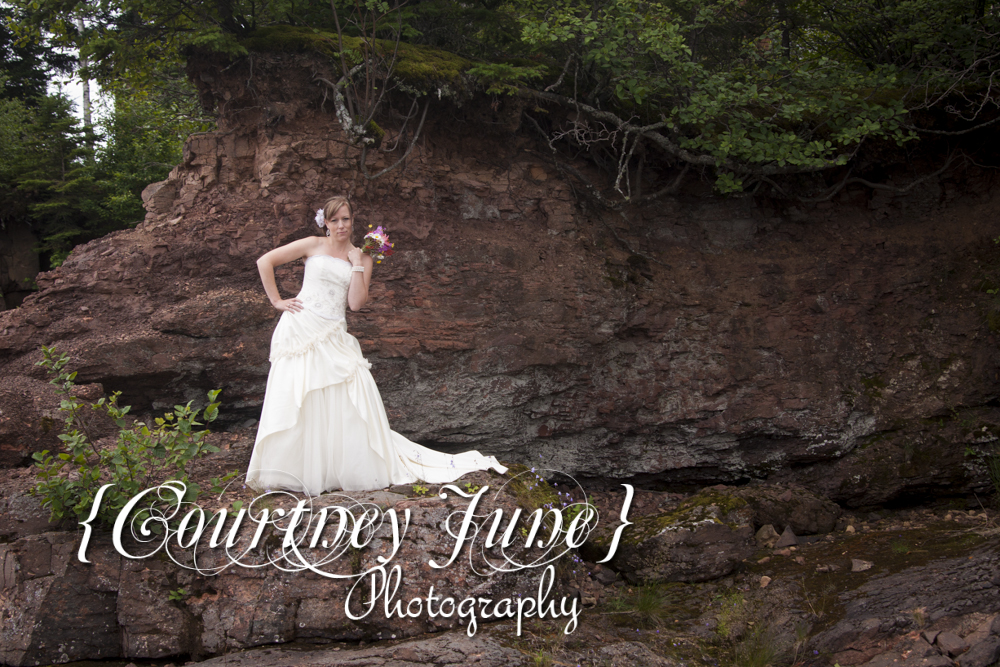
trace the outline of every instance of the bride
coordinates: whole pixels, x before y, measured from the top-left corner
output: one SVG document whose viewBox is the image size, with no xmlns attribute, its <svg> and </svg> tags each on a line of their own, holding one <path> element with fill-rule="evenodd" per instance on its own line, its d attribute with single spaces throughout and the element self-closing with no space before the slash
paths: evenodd
<svg viewBox="0 0 1000 667">
<path fill-rule="evenodd" d="M 491 468 L 501 473 L 507 470 L 494 459 L 472 451 L 454 455 L 439 453 L 412 442 L 390 429 L 381 399 L 357 340 L 346 331 L 345 306 L 355 311 L 366 305 L 374 260 L 351 243 L 353 209 L 345 197 L 334 197 L 327 202 L 316 220 L 326 231 L 326 236 L 301 239 L 275 249 L 258 258 L 257 264 L 264 289 L 273 306 L 282 313 L 270 343 L 270 368 L 261 419 L 247 474 L 247 483 L 259 489 L 284 489 L 318 495 L 329 490 L 369 490 L 419 481 L 437 484 L 450 482 L 471 471 Z M 275 282 L 274 267 L 305 257 L 305 269 L 301 292 L 291 299 L 281 299 Z"/>
</svg>

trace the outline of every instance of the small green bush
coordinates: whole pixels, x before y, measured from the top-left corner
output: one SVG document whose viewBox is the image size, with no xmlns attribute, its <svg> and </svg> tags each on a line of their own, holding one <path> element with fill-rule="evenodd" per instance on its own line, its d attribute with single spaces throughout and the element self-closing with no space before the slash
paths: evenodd
<svg viewBox="0 0 1000 667">
<path fill-rule="evenodd" d="M 50 381 L 62 398 L 59 409 L 65 416 L 65 427 L 60 435 L 65 451 L 53 455 L 47 450 L 33 455 L 38 481 L 33 491 L 42 498 L 42 505 L 51 511 L 51 522 L 71 517 L 81 521 L 89 516 L 95 496 L 102 485 L 110 483 L 116 485 L 105 492 L 96 522 L 111 527 L 123 506 L 138 492 L 168 480 L 180 480 L 188 486 L 184 501 L 194 502 L 200 493 L 200 486 L 189 481 L 185 467 L 190 460 L 220 450 L 204 441 L 209 430 L 197 430 L 203 423 L 198 421 L 200 410 L 192 410 L 190 401 L 156 419 L 152 428 L 140 420 L 130 424 L 127 418 L 131 406 L 119 407 L 117 402 L 120 392 L 94 402 L 82 401 L 72 393 L 77 373 L 65 370 L 70 358 L 64 353 L 57 354 L 55 348 L 42 346 L 43 360 L 37 363 L 54 376 Z M 114 446 L 100 448 L 95 444 L 85 415 L 88 410 L 106 413 L 120 429 Z M 215 400 L 221 390 L 208 391 L 208 403 L 201 415 L 205 423 L 217 419 L 219 403 Z"/>
</svg>

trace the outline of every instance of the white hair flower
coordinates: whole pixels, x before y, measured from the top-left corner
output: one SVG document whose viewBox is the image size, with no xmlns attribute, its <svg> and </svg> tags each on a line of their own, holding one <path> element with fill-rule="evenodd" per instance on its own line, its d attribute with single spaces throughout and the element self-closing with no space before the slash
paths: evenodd
<svg viewBox="0 0 1000 667">
<path fill-rule="evenodd" d="M 325 216 L 322 208 L 317 210 L 315 218 L 315 221 L 318 227 L 323 228 L 325 224 Z"/>
</svg>

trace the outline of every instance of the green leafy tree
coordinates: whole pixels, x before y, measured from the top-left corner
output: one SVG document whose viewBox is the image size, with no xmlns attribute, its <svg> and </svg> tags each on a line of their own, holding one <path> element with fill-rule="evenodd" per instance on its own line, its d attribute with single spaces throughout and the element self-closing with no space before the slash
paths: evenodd
<svg viewBox="0 0 1000 667">
<path fill-rule="evenodd" d="M 18 37 L 25 41 L 39 40 L 49 34 L 55 43 L 77 49 L 88 61 L 88 72 L 107 89 L 148 88 L 165 69 L 182 65 L 186 53 L 194 49 L 232 56 L 246 55 L 246 51 L 239 43 L 239 38 L 254 29 L 279 22 L 287 23 L 317 18 L 319 7 L 326 7 L 325 16 L 330 20 L 329 4 L 313 0 L 283 0 L 261 3 L 250 0 L 115 0 L 108 2 L 80 0 L 14 0 L 22 15 L 13 26 Z M 80 31 L 75 20 L 83 18 L 85 29 Z"/>
<path fill-rule="evenodd" d="M 587 149 L 603 155 L 613 178 L 614 190 L 594 193 L 609 203 L 641 199 L 640 161 L 652 150 L 679 166 L 714 171 L 721 191 L 737 190 L 785 175 L 821 171 L 849 164 L 864 141 L 887 140 L 900 144 L 918 136 L 907 115 L 913 109 L 945 104 L 960 81 L 971 105 L 997 107 L 989 86 L 997 45 L 993 23 L 956 10 L 960 3 L 931 1 L 826 3 L 716 0 L 707 3 L 619 0 L 597 6 L 577 0 L 555 2 L 520 2 L 523 41 L 566 63 L 545 91 L 527 90 L 523 94 L 580 112 L 571 122 L 544 130 L 554 151 Z M 873 46 L 864 36 L 879 36 Z"/>
<path fill-rule="evenodd" d="M 362 141 L 378 141 L 367 129 L 384 102 L 384 89 L 373 82 L 391 83 L 392 61 L 382 49 L 347 46 L 346 37 L 362 38 L 369 46 L 386 37 L 433 45 L 479 60 L 470 71 L 493 94 L 511 93 L 529 99 L 525 119 L 549 144 L 554 161 L 594 199 L 612 208 L 672 193 L 691 170 L 710 177 L 723 192 L 765 188 L 778 193 L 798 175 L 831 172 L 842 178 L 835 188 L 862 180 L 850 172 L 865 144 L 901 145 L 931 134 L 950 136 L 977 131 L 997 121 L 999 99 L 993 89 L 1000 49 L 1000 12 L 994 0 L 608 0 L 519 0 L 454 3 L 437 0 L 332 2 L 294 1 L 115 0 L 111 2 L 21 0 L 25 18 L 18 22 L 18 35 L 50 33 L 80 47 L 104 82 L 151 80 L 163 62 L 178 67 L 188 53 L 208 51 L 231 58 L 245 55 L 245 38 L 267 25 L 291 24 L 338 32 L 343 78 L 329 84 L 344 92 L 342 124 Z M 601 183 L 573 168 L 570 157 L 587 156 L 607 176 Z M 71 18 L 87 15 L 89 28 L 80 33 Z M 832 197 L 833 189 L 815 194 L 816 199 Z"/>
<path fill-rule="evenodd" d="M 81 126 L 67 97 L 55 95 L 38 98 L 32 108 L 19 100 L 0 100 L 0 136 L 11 149 L 0 155 L 0 192 L 5 193 L 0 204 L 0 217 L 7 221 L 22 221 L 30 226 L 39 240 L 37 248 L 48 266 L 59 266 L 75 245 L 139 223 L 144 217 L 140 193 L 149 183 L 164 179 L 172 167 L 180 161 L 183 142 L 190 133 L 207 129 L 209 124 L 188 114 L 190 100 L 180 95 L 180 106 L 163 95 L 118 95 L 111 113 L 98 125 L 104 140 L 95 144 L 95 136 Z"/>
<path fill-rule="evenodd" d="M 41 240 L 39 249 L 50 256 L 50 265 L 58 265 L 75 245 L 141 222 L 145 214 L 139 194 L 150 183 L 164 179 L 172 167 L 180 161 L 183 142 L 190 133 L 208 128 L 206 123 L 192 118 L 160 96 L 140 95 L 130 97 L 118 94 L 112 111 L 101 124 L 104 140 L 95 151 L 89 147 L 95 143 L 73 114 L 67 99 L 57 96 L 44 97 L 34 114 L 34 122 L 26 128 L 18 191 L 29 200 L 28 209 Z"/>
<path fill-rule="evenodd" d="M 0 154 L 0 224 L 10 224 L 26 215 L 26 208 L 23 202 L 14 195 L 19 167 L 21 163 L 22 143 L 32 120 L 32 111 L 25 102 L 17 98 L 11 98 L 0 95 L 0 141 L 5 148 Z M 7 80 L 6 75 L 0 75 L 0 91 L 5 91 Z"/>
<path fill-rule="evenodd" d="M 47 40 L 19 44 L 11 23 L 22 20 L 25 15 L 6 3 L 0 7 L 0 141 L 4 147 L 0 155 L 0 225 L 28 226 L 32 225 L 29 209 L 30 199 L 17 187 L 26 163 L 26 143 L 37 118 L 37 107 L 46 95 L 47 85 L 52 76 L 70 72 L 76 59 L 53 47 Z"/>
<path fill-rule="evenodd" d="M 211 127 L 201 116 L 194 89 L 184 74 L 179 53 L 163 48 L 155 39 L 143 44 L 138 32 L 119 29 L 137 22 L 137 17 L 111 8 L 82 3 L 60 7 L 45 25 L 32 21 L 46 8 L 27 4 L 0 8 L 0 52 L 5 56 L 0 71 L 8 84 L 0 90 L 0 114 L 0 131 L 11 148 L 0 159 L 1 221 L 29 226 L 36 235 L 43 268 L 58 266 L 75 245 L 140 222 L 144 214 L 139 193 L 150 183 L 162 179 L 180 159 L 183 140 L 191 133 Z M 86 74 L 105 73 L 105 92 L 116 101 L 98 128 L 81 128 L 66 97 L 45 94 L 51 75 L 68 71 L 76 61 L 52 44 L 83 48 L 84 54 L 99 49 L 108 35 L 128 36 L 149 53 L 134 60 L 136 75 L 119 80 L 109 76 L 117 70 L 132 70 L 123 62 L 93 61 Z M 86 29 L 81 33 L 75 18 L 86 15 Z M 130 83 L 145 77 L 146 85 L 130 89 Z M 104 24 L 95 20 L 102 17 L 115 20 Z M 103 131 L 103 139 L 93 131 Z"/>
</svg>

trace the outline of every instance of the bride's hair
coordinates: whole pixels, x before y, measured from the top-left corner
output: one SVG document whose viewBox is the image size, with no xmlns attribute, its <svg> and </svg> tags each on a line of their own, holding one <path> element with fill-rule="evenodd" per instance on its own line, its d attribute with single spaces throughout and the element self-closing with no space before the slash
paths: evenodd
<svg viewBox="0 0 1000 667">
<path fill-rule="evenodd" d="M 332 218 L 339 209 L 346 206 L 353 222 L 353 207 L 347 198 L 343 196 L 335 196 L 327 201 L 321 210 L 324 220 L 328 220 Z M 323 225 L 326 235 L 329 236 L 329 229 Z M 318 216 L 316 221 L 319 222 Z"/>
<path fill-rule="evenodd" d="M 353 207 L 347 198 L 343 196 L 335 196 L 327 201 L 323 207 L 323 211 L 325 219 L 331 219 L 338 210 L 344 206 L 346 206 L 353 220 Z"/>
</svg>

